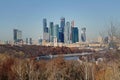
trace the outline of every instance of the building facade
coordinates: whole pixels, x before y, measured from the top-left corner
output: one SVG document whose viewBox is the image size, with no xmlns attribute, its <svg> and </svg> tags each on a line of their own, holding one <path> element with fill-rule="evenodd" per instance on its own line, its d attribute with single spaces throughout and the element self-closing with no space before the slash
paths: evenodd
<svg viewBox="0 0 120 80">
<path fill-rule="evenodd" d="M 75 20 L 71 21 L 71 27 L 74 27 L 74 21 Z"/>
<path fill-rule="evenodd" d="M 86 28 L 82 28 L 81 31 L 81 38 L 82 42 L 86 42 Z"/>
<path fill-rule="evenodd" d="M 72 43 L 80 42 L 79 41 L 79 31 L 77 27 L 72 27 Z"/>
<path fill-rule="evenodd" d="M 49 33 L 48 32 L 47 21 L 47 19 L 45 17 L 43 20 L 43 32 Z"/>
<path fill-rule="evenodd" d="M 43 40 L 47 41 L 48 43 L 49 41 L 49 36 L 47 24 L 47 19 L 45 17 L 43 20 Z"/>
<path fill-rule="evenodd" d="M 32 38 L 29 38 L 29 44 L 32 45 L 33 43 L 33 42 Z"/>
<path fill-rule="evenodd" d="M 49 36 L 50 42 L 53 42 L 54 32 L 54 23 L 52 22 L 50 22 L 49 31 Z"/>
<path fill-rule="evenodd" d="M 66 22 L 66 24 L 64 28 L 64 43 L 70 44 L 69 43 L 72 41 L 70 40 L 71 34 L 71 29 L 70 22 Z"/>
<path fill-rule="evenodd" d="M 59 25 L 57 23 L 54 27 L 53 36 L 57 38 L 57 43 L 59 40 Z"/>
<path fill-rule="evenodd" d="M 14 29 L 13 32 L 13 38 L 15 43 L 18 42 L 22 41 L 22 31 L 18 30 L 19 29 Z"/>
<path fill-rule="evenodd" d="M 59 42 L 65 43 L 64 42 L 64 32 L 65 22 L 65 18 L 63 17 L 61 17 L 60 21 L 61 19 L 60 23 L 59 34 Z"/>
</svg>

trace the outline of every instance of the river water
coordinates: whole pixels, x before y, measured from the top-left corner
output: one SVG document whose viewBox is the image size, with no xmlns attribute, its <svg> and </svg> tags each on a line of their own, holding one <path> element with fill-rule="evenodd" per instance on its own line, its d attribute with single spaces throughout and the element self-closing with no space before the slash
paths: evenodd
<svg viewBox="0 0 120 80">
<path fill-rule="evenodd" d="M 79 56 L 71 56 L 67 57 L 64 57 L 65 60 L 78 60 L 79 58 Z"/>
<path fill-rule="evenodd" d="M 73 53 L 75 54 L 70 54 L 58 55 L 43 55 L 36 57 L 36 60 L 49 60 L 59 57 L 63 57 L 65 61 L 66 60 L 78 60 L 79 58 L 79 56 L 87 55 L 94 54 L 92 53 L 79 53 L 81 54 L 77 53 Z"/>
<path fill-rule="evenodd" d="M 78 60 L 79 58 L 79 56 L 66 56 L 62 58 L 64 58 L 64 60 Z M 49 60 L 54 59 L 49 56 L 39 56 L 41 57 L 37 57 L 36 60 Z"/>
</svg>

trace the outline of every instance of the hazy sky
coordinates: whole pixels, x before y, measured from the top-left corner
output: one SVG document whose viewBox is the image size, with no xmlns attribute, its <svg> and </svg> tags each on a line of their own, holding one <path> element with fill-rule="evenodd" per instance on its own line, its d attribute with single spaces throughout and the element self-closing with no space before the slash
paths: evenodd
<svg viewBox="0 0 120 80">
<path fill-rule="evenodd" d="M 80 27 L 78 28 L 85 27 L 87 28 L 87 37 L 93 39 L 93 37 L 97 37 L 98 36 L 100 31 L 104 30 L 108 27 L 106 27 L 110 22 L 111 20 L 119 23 L 120 21 L 120 0 L 0 0 L 0 40 L 12 40 L 13 38 L 13 29 L 16 28 L 23 31 L 23 38 L 30 37 L 35 38 L 33 39 L 38 39 L 38 37 L 42 36 L 42 29 L 43 31 L 42 24 L 42 20 L 43 18 L 47 18 L 48 24 L 49 26 L 49 22 L 52 21 L 56 24 L 60 24 L 60 19 L 62 16 L 66 18 L 66 21 L 69 21 L 74 20 L 75 22 L 75 26 Z"/>
</svg>

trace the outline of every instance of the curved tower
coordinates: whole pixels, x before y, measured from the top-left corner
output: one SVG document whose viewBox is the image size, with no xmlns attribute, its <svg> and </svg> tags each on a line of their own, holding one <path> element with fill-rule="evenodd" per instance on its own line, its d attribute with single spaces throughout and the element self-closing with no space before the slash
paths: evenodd
<svg viewBox="0 0 120 80">
<path fill-rule="evenodd" d="M 86 42 L 86 28 L 85 27 L 81 29 L 81 38 L 82 42 Z"/>
</svg>

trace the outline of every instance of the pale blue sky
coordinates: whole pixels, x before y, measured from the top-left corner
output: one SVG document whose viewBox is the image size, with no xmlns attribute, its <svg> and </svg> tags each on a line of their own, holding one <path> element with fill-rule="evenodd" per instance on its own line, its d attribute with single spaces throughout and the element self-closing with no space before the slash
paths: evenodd
<svg viewBox="0 0 120 80">
<path fill-rule="evenodd" d="M 104 30 L 108 27 L 106 27 L 110 22 L 111 20 L 119 23 L 120 21 L 120 0 L 0 0 L 0 40 L 12 40 L 13 36 L 13 29 L 16 28 L 23 31 L 23 38 L 30 37 L 35 38 L 33 39 L 38 39 L 39 36 L 42 36 L 42 20 L 43 18 L 47 18 L 49 24 L 50 21 L 52 21 L 56 24 L 58 24 L 60 23 L 60 19 L 62 16 L 66 18 L 66 21 L 69 21 L 74 20 L 75 22 L 75 26 L 80 27 L 78 28 L 85 27 L 87 28 L 87 37 L 93 39 L 93 38 L 98 36 L 100 31 Z"/>
</svg>

